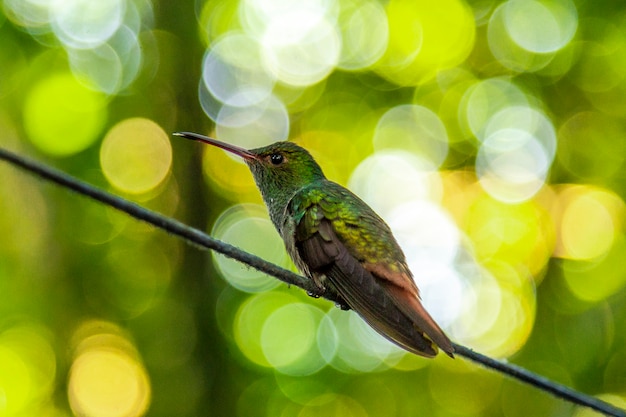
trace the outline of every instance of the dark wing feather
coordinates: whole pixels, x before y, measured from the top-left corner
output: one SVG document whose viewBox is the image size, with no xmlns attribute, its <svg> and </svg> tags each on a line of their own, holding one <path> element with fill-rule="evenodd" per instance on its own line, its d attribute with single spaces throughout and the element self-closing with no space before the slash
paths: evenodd
<svg viewBox="0 0 626 417">
<path fill-rule="evenodd" d="M 297 245 L 302 259 L 309 265 L 311 272 L 323 274 L 326 278 L 325 283 L 338 293 L 347 303 L 356 312 L 373 328 L 380 334 L 394 343 L 409 351 L 422 356 L 431 357 L 436 355 L 437 349 L 433 344 L 395 304 L 375 278 L 352 256 L 344 245 L 335 234 L 329 221 L 323 218 L 318 226 L 321 230 L 330 240 L 323 238 L 321 233 L 316 233 Z"/>
<path fill-rule="evenodd" d="M 436 356 L 437 348 L 421 330 L 415 326 L 408 316 L 401 311 L 387 294 L 376 279 L 342 246 L 340 253 L 326 275 L 328 280 L 335 287 L 337 291 L 364 320 L 381 335 L 408 351 L 422 356 L 431 357 Z"/>
<path fill-rule="evenodd" d="M 392 235 L 387 225 L 363 202 L 343 187 L 327 181 L 325 183 L 303 189 L 294 196 L 288 207 L 288 214 L 293 221 L 292 226 L 283 230 L 294 243 L 292 255 L 299 266 L 317 282 L 324 286 L 327 290 L 335 292 L 372 327 L 383 336 L 407 350 L 416 354 L 429 357 L 436 355 L 438 345 L 451 357 L 454 350 L 449 340 L 420 303 L 417 288 L 406 265 L 404 255 Z M 351 242 L 349 248 L 345 242 Z"/>
</svg>

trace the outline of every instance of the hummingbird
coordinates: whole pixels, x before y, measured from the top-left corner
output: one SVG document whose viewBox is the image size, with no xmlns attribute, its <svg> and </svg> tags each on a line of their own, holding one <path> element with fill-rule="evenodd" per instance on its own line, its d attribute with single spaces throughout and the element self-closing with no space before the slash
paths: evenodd
<svg viewBox="0 0 626 417">
<path fill-rule="evenodd" d="M 382 336 L 405 350 L 424 357 L 434 357 L 440 348 L 451 357 L 455 357 L 453 344 L 421 304 L 418 288 L 409 269 L 403 252 L 385 221 L 360 198 L 344 187 L 327 179 L 317 163 L 307 150 L 289 141 L 280 141 L 267 146 L 249 150 L 195 133 L 177 131 L 174 135 L 218 147 L 242 158 L 249 168 L 260 191 L 272 222 L 284 241 L 286 249 L 298 269 L 318 287 L 321 293 L 330 293 L 342 309 L 352 309 Z"/>
</svg>

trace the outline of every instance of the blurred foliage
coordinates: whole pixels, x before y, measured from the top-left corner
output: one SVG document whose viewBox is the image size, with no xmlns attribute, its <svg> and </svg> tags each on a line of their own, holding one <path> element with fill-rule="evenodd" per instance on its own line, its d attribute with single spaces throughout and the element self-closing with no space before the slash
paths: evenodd
<svg viewBox="0 0 626 417">
<path fill-rule="evenodd" d="M 622 2 L 565 0 L 447 1 L 310 0 L 293 2 L 261 0 L 175 2 L 140 0 L 3 0 L 0 18 L 0 144 L 197 227 L 283 266 L 292 268 L 245 166 L 219 150 L 170 137 L 174 130 L 198 131 L 248 148 L 290 138 L 311 150 L 329 177 L 357 192 L 387 220 L 404 249 L 427 307 L 455 341 L 523 366 L 620 406 L 626 406 L 626 239 L 624 229 L 626 186 L 626 7 Z M 376 335 L 358 317 L 219 256 L 194 249 L 157 230 L 2 165 L 0 189 L 0 416 L 299 416 L 464 416 L 589 415 L 584 411 L 458 359 L 427 360 L 406 354 Z"/>
</svg>

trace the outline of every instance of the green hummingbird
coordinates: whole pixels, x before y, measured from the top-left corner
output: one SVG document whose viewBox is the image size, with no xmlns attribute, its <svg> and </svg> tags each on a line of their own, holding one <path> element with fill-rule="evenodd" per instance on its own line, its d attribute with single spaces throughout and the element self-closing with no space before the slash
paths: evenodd
<svg viewBox="0 0 626 417">
<path fill-rule="evenodd" d="M 249 167 L 269 212 L 271 220 L 284 241 L 287 251 L 300 271 L 314 282 L 320 290 L 332 294 L 342 308 L 355 310 L 375 331 L 407 351 L 426 357 L 436 356 L 439 347 L 452 358 L 454 351 L 452 343 L 421 304 L 418 289 L 407 265 L 405 256 L 387 224 L 364 202 L 349 190 L 327 179 L 319 166 L 307 150 L 291 142 L 283 141 L 259 148 L 248 150 L 195 133 L 178 132 L 174 135 L 216 146 L 241 157 Z"/>
</svg>

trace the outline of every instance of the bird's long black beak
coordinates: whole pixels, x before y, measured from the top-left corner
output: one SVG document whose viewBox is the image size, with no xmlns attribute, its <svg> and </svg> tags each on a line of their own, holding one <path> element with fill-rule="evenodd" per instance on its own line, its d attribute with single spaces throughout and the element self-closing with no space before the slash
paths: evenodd
<svg viewBox="0 0 626 417">
<path fill-rule="evenodd" d="M 210 137 L 190 132 L 176 132 L 172 135 L 201 142 L 218 147 L 241 157 L 247 160 L 251 160 L 258 159 L 256 155 L 245 149 L 234 145 L 219 141 Z"/>
</svg>

